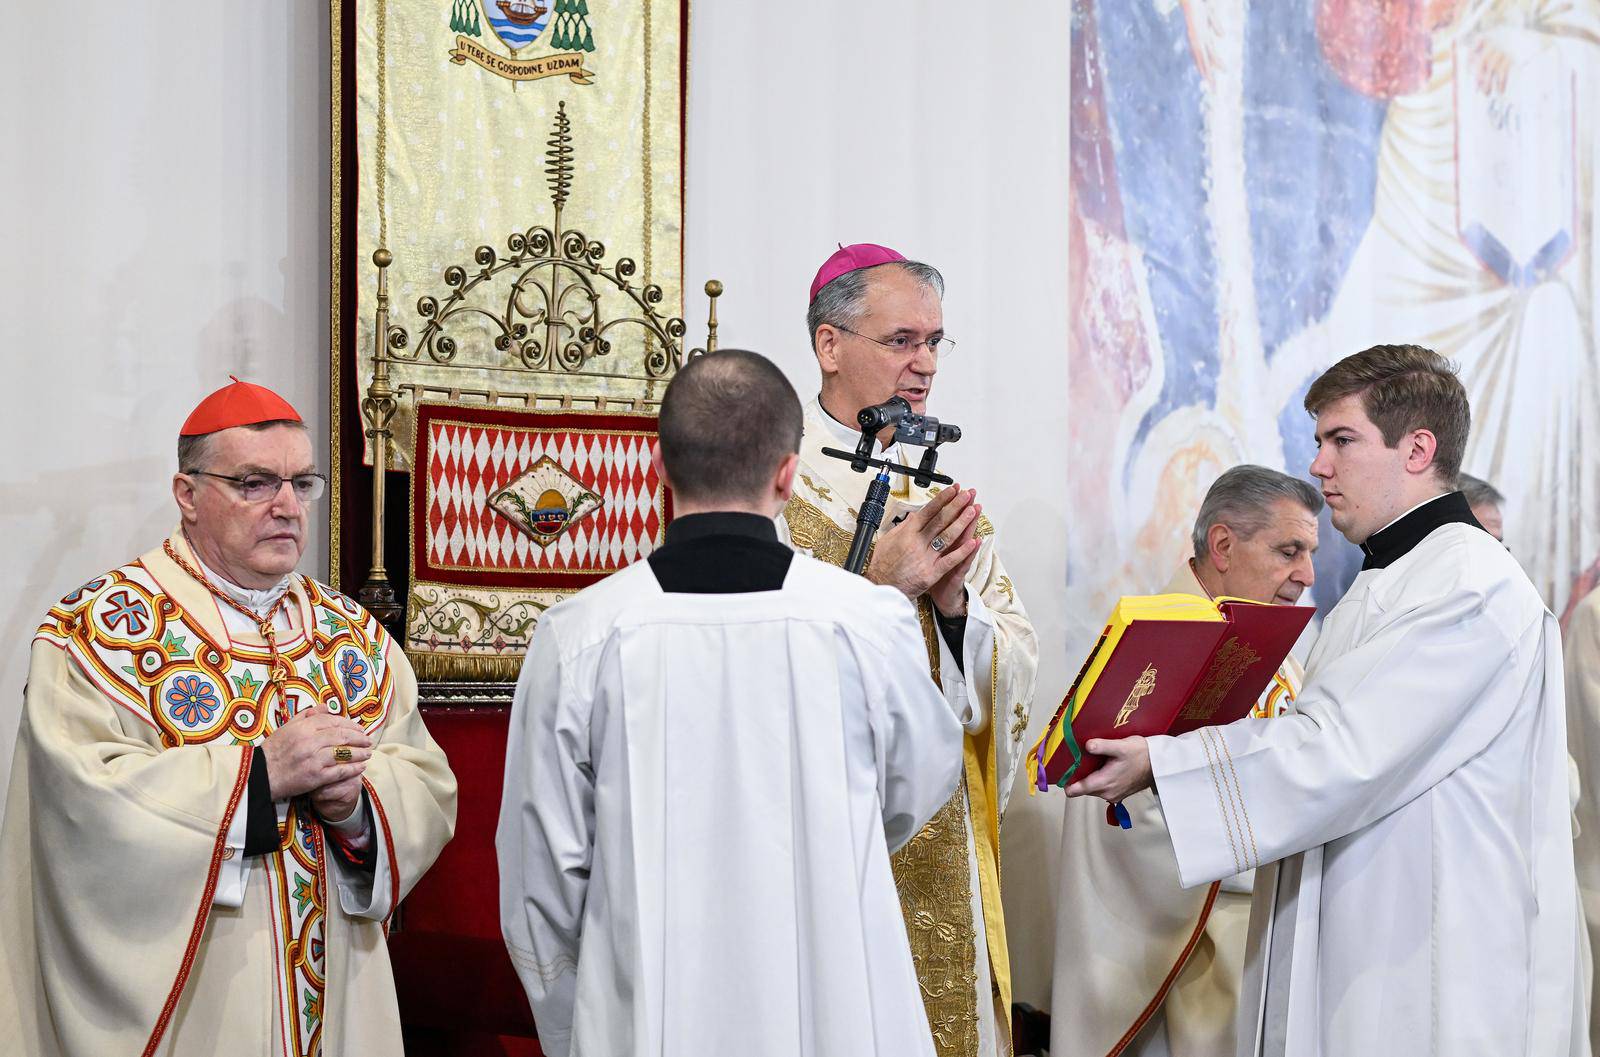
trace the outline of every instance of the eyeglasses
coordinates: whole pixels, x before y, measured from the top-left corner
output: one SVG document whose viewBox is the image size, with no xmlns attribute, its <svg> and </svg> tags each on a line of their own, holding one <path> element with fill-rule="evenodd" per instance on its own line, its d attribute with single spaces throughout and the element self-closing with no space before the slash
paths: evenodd
<svg viewBox="0 0 1600 1057">
<path fill-rule="evenodd" d="M 898 354 L 913 354 L 918 347 L 925 345 L 936 358 L 952 354 L 956 343 L 946 336 L 940 335 L 913 342 L 907 335 L 898 334 L 886 341 L 880 340 L 833 323 L 837 329 L 872 342 Z"/>
<path fill-rule="evenodd" d="M 268 473 L 252 473 L 242 477 L 225 475 L 204 471 L 194 471 L 192 475 L 209 477 L 229 482 L 246 503 L 266 502 L 276 497 L 285 482 L 290 483 L 297 499 L 302 502 L 309 502 L 320 498 L 325 493 L 326 477 L 319 473 L 298 474 L 288 478 Z"/>
</svg>

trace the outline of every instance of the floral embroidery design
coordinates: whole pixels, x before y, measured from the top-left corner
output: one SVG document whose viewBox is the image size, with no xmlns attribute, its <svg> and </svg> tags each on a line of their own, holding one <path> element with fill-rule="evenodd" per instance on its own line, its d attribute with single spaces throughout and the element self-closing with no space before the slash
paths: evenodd
<svg viewBox="0 0 1600 1057">
<path fill-rule="evenodd" d="M 191 675 L 177 677 L 165 695 L 172 717 L 179 723 L 192 729 L 209 723 L 220 706 L 220 700 L 212 684 L 197 676 Z"/>
<path fill-rule="evenodd" d="M 338 667 L 347 700 L 353 700 L 359 697 L 367 688 L 369 665 L 355 650 L 347 650 L 342 654 L 338 663 Z"/>
</svg>

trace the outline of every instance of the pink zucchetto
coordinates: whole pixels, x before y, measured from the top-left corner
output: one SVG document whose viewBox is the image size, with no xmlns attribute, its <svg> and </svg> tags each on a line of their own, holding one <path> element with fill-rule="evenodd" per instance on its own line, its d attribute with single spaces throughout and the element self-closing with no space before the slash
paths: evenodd
<svg viewBox="0 0 1600 1057">
<path fill-rule="evenodd" d="M 847 273 L 887 263 L 906 261 L 905 257 L 895 250 L 876 244 L 862 243 L 842 246 L 822 264 L 811 283 L 809 301 L 814 301 L 822 288 L 835 279 Z"/>
</svg>

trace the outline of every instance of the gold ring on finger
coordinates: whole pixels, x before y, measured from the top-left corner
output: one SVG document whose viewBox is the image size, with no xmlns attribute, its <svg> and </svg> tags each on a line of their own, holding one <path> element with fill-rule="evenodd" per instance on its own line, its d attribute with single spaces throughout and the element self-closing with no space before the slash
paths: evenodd
<svg viewBox="0 0 1600 1057">
<path fill-rule="evenodd" d="M 339 745 L 334 748 L 333 753 L 335 761 L 341 763 L 346 763 L 351 761 L 353 757 L 353 753 L 351 747 L 344 745 Z"/>
</svg>

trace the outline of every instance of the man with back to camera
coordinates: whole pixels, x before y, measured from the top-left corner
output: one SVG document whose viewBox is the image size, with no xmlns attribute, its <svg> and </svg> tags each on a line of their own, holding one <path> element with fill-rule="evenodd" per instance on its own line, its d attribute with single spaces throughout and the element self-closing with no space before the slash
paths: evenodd
<svg viewBox="0 0 1600 1057">
<path fill-rule="evenodd" d="M 1245 993 L 1264 997 L 1240 1009 L 1240 1053 L 1306 1057 L 1478 1053 L 1540 1057 L 1581 1052 L 1581 1004 L 1575 1002 L 1576 906 L 1559 633 L 1554 619 L 1511 554 L 1477 523 L 1455 485 L 1470 419 L 1466 395 L 1449 361 L 1420 346 L 1376 346 L 1338 362 L 1311 385 L 1304 404 L 1315 419 L 1319 452 L 1312 465 L 1337 529 L 1366 553 L 1362 573 L 1323 623 L 1294 712 L 1268 723 L 1241 722 L 1170 737 L 1092 740 L 1085 749 L 1108 757 L 1108 765 L 1067 791 L 1117 800 L 1155 783 L 1184 884 L 1193 886 L 1257 866 Z"/>
<path fill-rule="evenodd" d="M 794 553 L 779 542 L 772 520 L 791 494 L 801 430 L 800 402 L 778 368 L 756 353 L 726 350 L 691 360 L 672 380 L 663 399 L 655 462 L 673 494 L 675 512 L 664 545 L 649 557 L 547 611 L 536 628 L 515 696 L 498 833 L 503 934 L 534 1011 L 543 1050 L 554 1057 L 623 1057 L 661 1053 L 776 1057 L 933 1056 L 889 859 L 947 800 L 959 776 L 962 731 L 950 704 L 928 677 L 915 611 L 903 595 Z"/>
</svg>

